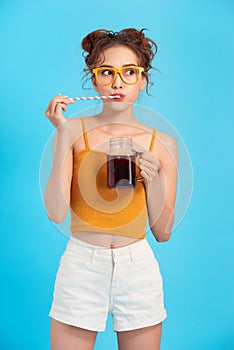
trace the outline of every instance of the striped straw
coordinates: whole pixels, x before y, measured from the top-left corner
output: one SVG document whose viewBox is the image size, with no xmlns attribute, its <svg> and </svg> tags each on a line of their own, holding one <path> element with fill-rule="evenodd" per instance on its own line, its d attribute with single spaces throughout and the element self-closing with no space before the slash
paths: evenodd
<svg viewBox="0 0 234 350">
<path fill-rule="evenodd" d="M 71 99 L 76 100 L 94 100 L 109 99 L 114 99 L 118 98 L 119 100 L 120 96 L 119 95 L 115 95 L 113 96 L 95 96 L 79 97 L 75 97 Z"/>
</svg>

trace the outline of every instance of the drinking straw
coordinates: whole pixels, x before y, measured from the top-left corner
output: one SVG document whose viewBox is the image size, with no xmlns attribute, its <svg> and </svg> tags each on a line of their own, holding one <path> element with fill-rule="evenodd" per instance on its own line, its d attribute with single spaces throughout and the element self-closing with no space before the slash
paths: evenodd
<svg viewBox="0 0 234 350">
<path fill-rule="evenodd" d="M 94 100 L 107 99 L 111 99 L 120 98 L 120 96 L 118 95 L 111 96 L 111 95 L 109 96 L 94 96 L 78 97 L 71 98 L 74 100 Z"/>
</svg>

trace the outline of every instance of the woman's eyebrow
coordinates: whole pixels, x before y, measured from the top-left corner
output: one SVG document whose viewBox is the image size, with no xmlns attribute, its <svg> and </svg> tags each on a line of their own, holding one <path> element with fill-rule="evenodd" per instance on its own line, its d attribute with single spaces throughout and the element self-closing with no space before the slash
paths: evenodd
<svg viewBox="0 0 234 350">
<path fill-rule="evenodd" d="M 127 64 L 126 64 L 121 67 L 130 66 L 137 66 L 137 64 L 131 63 Z"/>
<path fill-rule="evenodd" d="M 133 63 L 130 63 L 122 65 L 122 67 L 133 66 L 137 66 L 137 65 Z M 114 68 L 114 66 L 106 64 L 102 64 L 104 65 L 99 66 L 99 68 L 103 67 L 107 67 Z"/>
</svg>

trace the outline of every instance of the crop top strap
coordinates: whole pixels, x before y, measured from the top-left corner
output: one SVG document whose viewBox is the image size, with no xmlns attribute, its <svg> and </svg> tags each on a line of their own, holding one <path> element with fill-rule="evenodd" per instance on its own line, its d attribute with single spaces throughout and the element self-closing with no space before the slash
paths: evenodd
<svg viewBox="0 0 234 350">
<path fill-rule="evenodd" d="M 83 132 L 83 133 L 85 144 L 86 149 L 89 149 L 89 144 L 87 134 L 85 122 L 84 117 L 81 117 Z"/>
<path fill-rule="evenodd" d="M 149 151 L 152 152 L 153 152 L 155 142 L 156 136 L 156 130 L 154 127 L 153 132 L 151 142 Z"/>
</svg>

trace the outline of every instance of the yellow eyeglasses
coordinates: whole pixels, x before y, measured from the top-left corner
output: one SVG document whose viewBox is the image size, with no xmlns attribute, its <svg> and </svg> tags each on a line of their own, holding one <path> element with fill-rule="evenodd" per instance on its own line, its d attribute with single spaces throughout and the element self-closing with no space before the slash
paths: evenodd
<svg viewBox="0 0 234 350">
<path fill-rule="evenodd" d="M 106 86 L 112 84 L 116 78 L 117 74 L 118 73 L 119 73 L 122 80 L 127 84 L 135 84 L 140 80 L 141 74 L 141 73 L 145 71 L 143 67 L 133 66 L 127 66 L 125 67 L 120 68 L 106 67 L 101 67 L 95 68 L 91 71 L 94 73 L 97 80 L 100 85 Z"/>
</svg>

